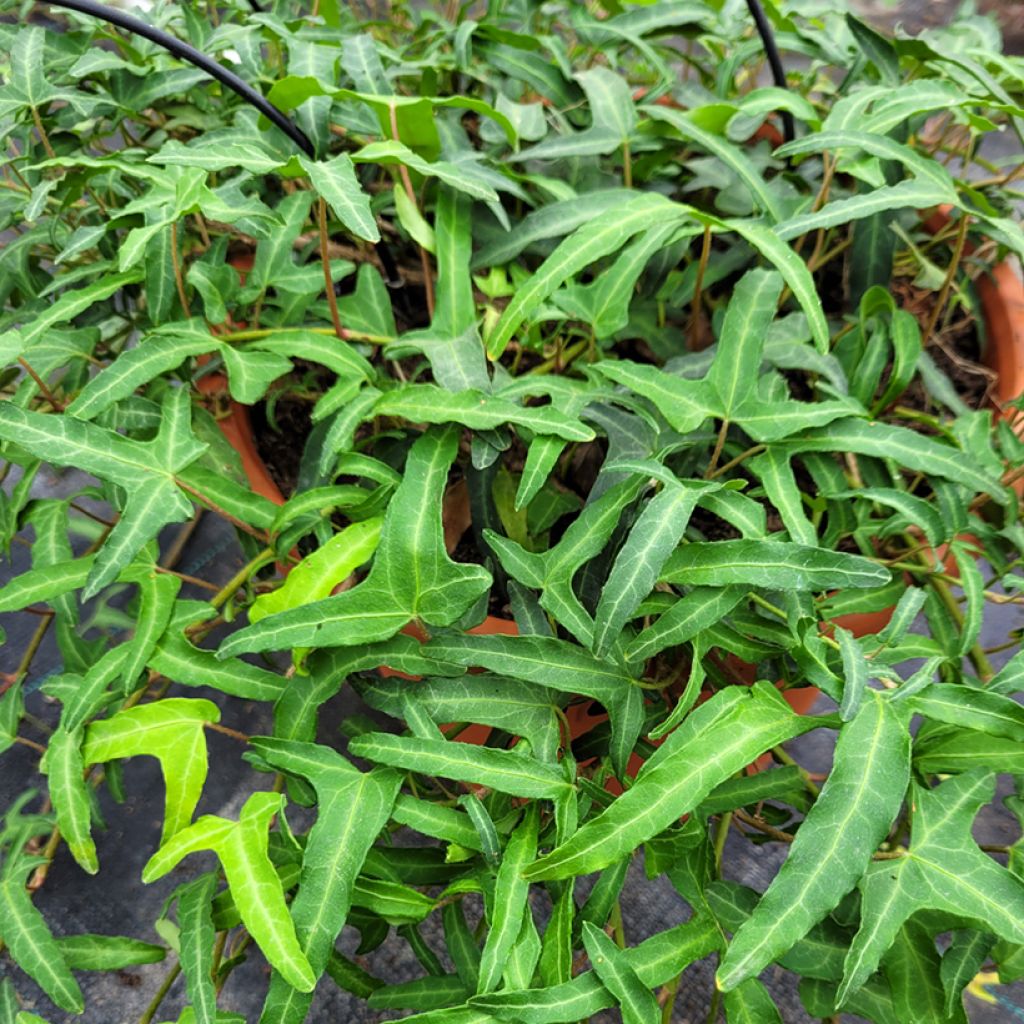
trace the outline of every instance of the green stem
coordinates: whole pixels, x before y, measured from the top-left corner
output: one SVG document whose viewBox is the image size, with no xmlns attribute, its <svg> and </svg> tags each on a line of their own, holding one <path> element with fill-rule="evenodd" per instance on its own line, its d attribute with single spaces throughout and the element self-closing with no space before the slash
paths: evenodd
<svg viewBox="0 0 1024 1024">
<path fill-rule="evenodd" d="M 150 1024 L 164 999 L 181 971 L 180 961 L 168 972 L 159 988 L 143 1014 L 139 1019 L 138 1024 Z"/>
</svg>

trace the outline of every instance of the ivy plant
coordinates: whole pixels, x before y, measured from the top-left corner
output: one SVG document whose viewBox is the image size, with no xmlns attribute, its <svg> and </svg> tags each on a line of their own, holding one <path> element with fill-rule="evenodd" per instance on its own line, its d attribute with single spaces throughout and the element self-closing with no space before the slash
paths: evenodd
<svg viewBox="0 0 1024 1024">
<path fill-rule="evenodd" d="M 980 295 L 1006 260 L 1024 255 L 1016 168 L 990 152 L 997 135 L 1024 137 L 1024 63 L 1002 54 L 994 25 L 976 15 L 918 37 L 886 36 L 832 4 L 770 3 L 760 33 L 744 5 L 704 0 L 341 5 L 191 1 L 147 10 L 148 28 L 72 9 L 36 25 L 27 4 L 1 24 L 0 353 L 1 533 L 5 547 L 0 745 L 15 792 L 0 824 L 0 1024 L 89 1012 L 74 973 L 168 962 L 141 1022 L 159 1020 L 176 990 L 180 1024 L 234 1021 L 235 969 L 250 955 L 269 965 L 263 1024 L 316 1020 L 318 992 L 337 984 L 374 1012 L 406 1010 L 424 1024 L 569 1024 L 616 1007 L 629 1024 L 669 1021 L 691 964 L 713 964 L 708 1019 L 782 1021 L 765 968 L 793 972 L 810 1018 L 964 1023 L 964 992 L 977 976 L 1024 977 L 1024 870 L 1019 842 L 980 846 L 971 832 L 983 807 L 1024 821 L 1024 661 L 1015 635 L 993 642 L 1003 608 L 1022 602 L 1020 410 L 979 363 L 995 326 Z M 146 936 L 68 935 L 32 903 L 56 857 L 104 877 L 107 828 L 142 757 L 158 759 L 165 790 L 135 796 L 162 818 L 137 885 L 155 911 Z M 642 941 L 623 924 L 622 893 L 633 861 L 677 891 L 677 918 Z M 211 732 L 238 744 L 251 777 L 238 807 L 195 816 L 217 758 Z M 186 571 L 178 560 L 201 516 L 223 520 L 235 535 L 238 572 Z M 734 881 L 732 859 L 785 850 L 763 893 Z M 403 944 L 423 969 L 415 980 L 383 976 L 371 955 L 385 943 Z M 804 767 L 801 737 L 816 730 L 834 753 L 826 774 Z M 766 54 L 778 46 L 793 68 L 768 86 Z M 271 467 L 241 459 L 253 423 Z M 59 671 L 36 667 L 50 643 Z M 70 469 L 71 490 L 44 486 Z"/>
</svg>

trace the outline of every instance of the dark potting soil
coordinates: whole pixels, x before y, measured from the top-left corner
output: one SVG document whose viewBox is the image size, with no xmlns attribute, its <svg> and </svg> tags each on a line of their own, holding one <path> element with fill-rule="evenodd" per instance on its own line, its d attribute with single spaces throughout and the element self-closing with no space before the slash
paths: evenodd
<svg viewBox="0 0 1024 1024">
<path fill-rule="evenodd" d="M 969 408 L 977 410 L 987 407 L 995 380 L 993 372 L 983 364 L 982 333 L 976 316 L 957 312 L 945 323 L 941 321 L 933 336 L 926 340 L 925 350 L 937 367 L 950 381 L 955 391 Z M 924 334 L 932 317 L 936 295 L 932 291 L 918 288 L 908 279 L 897 277 L 892 286 L 900 307 L 914 315 Z M 935 403 L 918 375 L 897 402 L 901 405 L 921 412 L 935 412 Z"/>
<path fill-rule="evenodd" d="M 271 405 L 259 403 L 251 408 L 251 417 L 254 439 L 258 451 L 275 483 L 286 497 L 294 493 L 297 484 L 301 457 L 313 427 L 311 416 L 312 404 L 285 394 Z"/>
</svg>

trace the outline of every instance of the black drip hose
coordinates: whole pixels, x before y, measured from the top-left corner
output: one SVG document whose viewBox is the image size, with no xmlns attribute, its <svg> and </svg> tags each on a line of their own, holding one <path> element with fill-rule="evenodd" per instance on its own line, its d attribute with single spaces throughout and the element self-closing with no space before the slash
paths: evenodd
<svg viewBox="0 0 1024 1024">
<path fill-rule="evenodd" d="M 46 0 L 50 5 L 73 10 L 93 16 L 149 40 L 204 71 L 214 79 L 233 91 L 254 107 L 293 141 L 305 155 L 312 159 L 316 156 L 315 148 L 309 137 L 284 113 L 244 80 L 201 51 L 163 31 L 121 11 L 90 0 Z M 382 240 L 375 245 L 390 288 L 402 288 L 402 281 L 393 257 L 386 243 Z M 260 9 L 257 3 L 250 0 L 254 9 Z"/>
<path fill-rule="evenodd" d="M 788 87 L 785 73 L 778 48 L 770 25 L 765 15 L 759 0 L 747 0 L 747 4 L 763 43 L 766 55 L 773 77 L 776 86 L 783 89 Z M 781 111 L 785 140 L 790 143 L 795 137 L 795 128 L 792 114 L 788 111 Z"/>
</svg>

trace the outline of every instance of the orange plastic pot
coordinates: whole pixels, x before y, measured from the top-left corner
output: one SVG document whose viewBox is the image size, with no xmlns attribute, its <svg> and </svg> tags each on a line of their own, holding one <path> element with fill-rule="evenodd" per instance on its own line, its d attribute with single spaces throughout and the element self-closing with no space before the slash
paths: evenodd
<svg viewBox="0 0 1024 1024">
<path fill-rule="evenodd" d="M 283 505 L 286 500 L 271 476 L 256 447 L 248 407 L 228 397 L 227 379 L 223 373 L 212 373 L 201 377 L 195 385 L 200 394 L 212 398 L 223 396 L 227 404 L 227 413 L 216 421 L 225 437 L 239 455 L 245 475 L 253 491 L 278 505 Z M 229 262 L 238 272 L 244 284 L 245 275 L 253 268 L 253 257 L 250 252 L 230 258 Z M 201 365 L 210 359 L 207 355 L 198 360 Z"/>
</svg>

